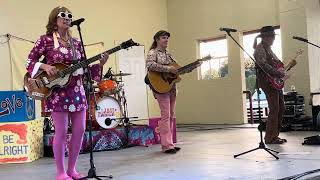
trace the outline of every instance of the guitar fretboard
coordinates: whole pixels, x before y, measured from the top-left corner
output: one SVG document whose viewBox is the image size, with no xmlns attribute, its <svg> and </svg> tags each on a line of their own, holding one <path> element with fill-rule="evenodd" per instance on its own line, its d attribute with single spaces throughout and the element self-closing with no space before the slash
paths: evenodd
<svg viewBox="0 0 320 180">
<path fill-rule="evenodd" d="M 61 77 L 63 77 L 68 74 L 70 74 L 74 72 L 78 69 L 86 67 L 90 64 L 100 59 L 101 59 L 101 54 L 105 53 L 112 54 L 122 49 L 121 46 L 116 46 L 118 47 L 115 47 L 102 53 L 95 56 L 86 60 L 84 60 L 63 70 L 60 72 L 59 73 Z"/>
<path fill-rule="evenodd" d="M 196 62 L 193 62 L 182 67 L 178 69 L 178 74 L 184 74 L 191 71 L 192 70 L 197 67 L 198 61 L 194 61 Z"/>
</svg>

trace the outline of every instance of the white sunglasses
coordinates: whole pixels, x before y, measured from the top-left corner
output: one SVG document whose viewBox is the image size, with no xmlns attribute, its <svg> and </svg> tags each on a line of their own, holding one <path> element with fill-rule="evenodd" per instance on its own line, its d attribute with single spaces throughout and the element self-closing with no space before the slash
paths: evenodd
<svg viewBox="0 0 320 180">
<path fill-rule="evenodd" d="M 72 20 L 73 17 L 71 13 L 65 12 L 61 12 L 56 16 L 58 17 L 69 20 Z"/>
</svg>

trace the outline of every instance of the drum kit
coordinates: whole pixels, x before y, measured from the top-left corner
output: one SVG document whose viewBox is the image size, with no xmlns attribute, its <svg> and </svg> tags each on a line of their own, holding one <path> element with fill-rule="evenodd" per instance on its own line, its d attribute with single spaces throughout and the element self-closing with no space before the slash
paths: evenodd
<svg viewBox="0 0 320 180">
<path fill-rule="evenodd" d="M 120 73 L 114 74 L 110 67 L 108 71 L 100 82 L 93 86 L 95 91 L 94 95 L 95 97 L 95 101 L 93 97 L 90 102 L 90 111 L 93 116 L 92 123 L 92 129 L 95 130 L 109 129 L 116 128 L 119 124 L 123 125 L 128 132 L 129 124 L 129 120 L 127 108 L 127 102 L 124 88 L 124 84 L 123 77 L 132 75 L 129 73 L 122 73 L 120 70 Z M 54 131 L 53 123 L 51 118 L 46 118 L 44 129 L 45 132 L 50 132 Z M 88 122 L 86 122 L 86 129 L 89 130 Z M 45 113 L 45 117 L 49 117 L 51 116 Z M 134 119 L 138 117 L 130 117 L 130 119 Z M 90 118 L 86 117 L 87 121 Z"/>
<path fill-rule="evenodd" d="M 122 73 L 120 70 L 120 73 L 114 74 L 110 67 L 108 71 L 102 80 L 94 86 L 95 89 L 96 107 L 93 100 L 91 100 L 91 112 L 94 116 L 93 117 L 93 130 L 106 129 L 111 129 L 117 127 L 121 122 L 125 126 L 126 121 L 128 117 L 127 102 L 125 94 L 123 77 L 132 75 L 129 73 Z"/>
</svg>

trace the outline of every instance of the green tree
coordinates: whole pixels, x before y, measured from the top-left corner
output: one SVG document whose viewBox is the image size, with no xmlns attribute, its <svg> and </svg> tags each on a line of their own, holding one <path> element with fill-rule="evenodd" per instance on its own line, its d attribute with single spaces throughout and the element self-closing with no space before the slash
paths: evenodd
<svg viewBox="0 0 320 180">
<path fill-rule="evenodd" d="M 227 63 L 225 64 L 221 67 L 220 67 L 219 71 L 220 73 L 220 77 L 226 77 L 228 74 L 228 64 Z"/>
<path fill-rule="evenodd" d="M 248 91 L 249 89 L 252 93 L 255 92 L 256 86 L 256 75 L 250 75 L 250 76 L 246 78 L 246 85 Z"/>
</svg>

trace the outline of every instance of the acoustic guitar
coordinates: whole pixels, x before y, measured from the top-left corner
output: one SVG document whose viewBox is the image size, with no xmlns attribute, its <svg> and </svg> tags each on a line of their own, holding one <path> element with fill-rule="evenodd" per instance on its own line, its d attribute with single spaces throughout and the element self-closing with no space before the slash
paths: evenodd
<svg viewBox="0 0 320 180">
<path fill-rule="evenodd" d="M 178 69 L 178 73 L 177 74 L 161 72 L 151 71 L 148 72 L 147 76 L 149 83 L 150 88 L 156 92 L 161 94 L 169 92 L 171 90 L 175 83 L 177 83 L 181 81 L 181 79 L 180 75 L 182 75 L 190 72 L 201 65 L 203 61 L 207 61 L 212 59 L 213 58 L 209 55 L 205 57 L 204 57 L 182 67 L 180 66 L 176 63 L 169 64 L 168 66 L 173 66 L 177 68 Z"/>
</svg>

